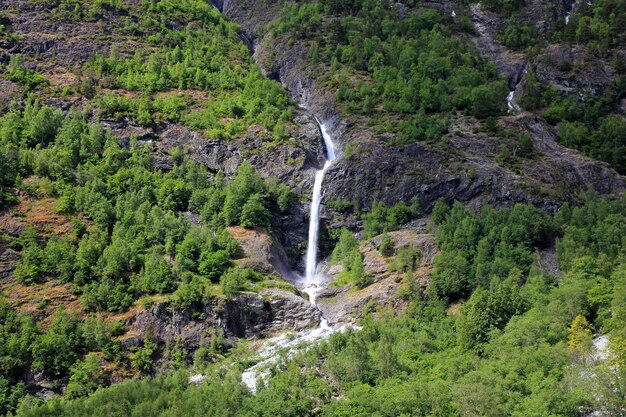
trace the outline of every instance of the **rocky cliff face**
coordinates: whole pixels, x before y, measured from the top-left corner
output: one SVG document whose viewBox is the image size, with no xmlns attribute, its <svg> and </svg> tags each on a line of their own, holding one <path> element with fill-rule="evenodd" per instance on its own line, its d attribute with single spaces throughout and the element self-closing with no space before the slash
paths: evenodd
<svg viewBox="0 0 626 417">
<path fill-rule="evenodd" d="M 124 338 L 123 346 L 127 347 L 135 345 L 140 346 L 147 334 L 161 345 L 172 345 L 177 343 L 191 353 L 201 346 L 209 344 L 211 336 L 221 332 L 226 338 L 257 338 L 264 337 L 288 330 L 299 331 L 316 326 L 320 319 L 320 312 L 316 309 L 304 298 L 287 290 L 276 288 L 268 288 L 257 293 L 243 294 L 231 299 L 218 298 L 187 308 L 178 308 L 170 303 L 161 303 L 129 318 L 125 323 L 129 331 Z"/>
</svg>

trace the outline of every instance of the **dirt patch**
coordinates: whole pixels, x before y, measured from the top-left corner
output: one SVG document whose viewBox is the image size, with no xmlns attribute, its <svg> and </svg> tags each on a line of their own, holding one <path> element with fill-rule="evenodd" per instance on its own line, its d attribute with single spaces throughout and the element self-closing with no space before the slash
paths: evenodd
<svg viewBox="0 0 626 417">
<path fill-rule="evenodd" d="M 68 72 L 66 68 L 60 67 L 55 67 L 49 72 L 45 74 L 46 77 L 49 81 L 52 87 L 56 87 L 60 88 L 71 87 L 77 84 L 77 78 L 75 74 Z"/>
</svg>

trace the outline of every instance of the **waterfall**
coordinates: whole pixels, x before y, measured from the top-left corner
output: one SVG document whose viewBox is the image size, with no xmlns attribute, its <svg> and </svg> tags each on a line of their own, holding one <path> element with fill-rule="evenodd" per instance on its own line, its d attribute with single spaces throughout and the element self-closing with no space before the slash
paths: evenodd
<svg viewBox="0 0 626 417">
<path fill-rule="evenodd" d="M 316 118 L 316 120 L 320 128 L 327 154 L 327 158 L 323 168 L 316 173 L 311 204 L 310 215 L 308 243 L 306 257 L 306 264 L 305 287 L 318 284 L 317 279 L 317 257 L 321 199 L 322 195 L 322 184 L 325 172 L 330 166 L 335 157 L 334 145 L 331 138 L 326 129 L 326 126 Z"/>
<path fill-rule="evenodd" d="M 343 331 L 349 328 L 358 329 L 358 327 L 350 324 L 335 328 L 329 326 L 327 319 L 320 315 L 320 322 L 317 328 L 301 331 L 294 337 L 283 335 L 267 340 L 259 351 L 257 356 L 259 360 L 257 364 L 245 370 L 242 374 L 242 381 L 252 393 L 255 393 L 258 381 L 266 382 L 270 374 L 269 367 L 281 360 L 280 352 L 285 352 L 287 358 L 291 357 L 302 349 L 306 349 L 308 343 L 328 338 L 331 334 L 337 331 Z M 325 125 L 316 118 L 323 138 L 326 151 L 326 160 L 322 169 L 316 172 L 310 211 L 309 234 L 306 258 L 306 274 L 304 279 L 302 291 L 309 295 L 309 300 L 312 305 L 317 307 L 316 299 L 319 292 L 323 289 L 321 280 L 317 273 L 317 256 L 321 197 L 322 199 L 322 185 L 325 172 L 336 158 L 334 145 Z"/>
</svg>

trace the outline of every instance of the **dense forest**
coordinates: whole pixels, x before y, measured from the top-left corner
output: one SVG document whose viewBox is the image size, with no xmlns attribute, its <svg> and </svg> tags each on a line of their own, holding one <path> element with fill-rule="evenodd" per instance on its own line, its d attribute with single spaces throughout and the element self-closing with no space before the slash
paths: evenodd
<svg viewBox="0 0 626 417">
<path fill-rule="evenodd" d="M 286 277 L 249 263 L 237 233 L 257 233 L 271 243 L 269 250 L 254 240 L 251 249 L 299 268 L 304 243 L 285 245 L 285 237 L 307 228 L 310 188 L 322 157 L 302 148 L 297 106 L 275 74 L 255 64 L 251 51 L 259 45 L 207 0 L 56 0 L 48 2 L 33 0 L 0 8 L 0 89 L 8 91 L 0 102 L 0 416 L 336 416 L 626 416 L 626 195 L 588 189 L 567 201 L 528 199 L 513 186 L 487 204 L 490 179 L 472 169 L 458 169 L 483 182 L 477 195 L 440 198 L 416 183 L 413 192 L 362 205 L 361 199 L 324 195 L 322 242 L 324 270 L 332 275 L 331 292 L 372 292 L 355 323 L 295 351 L 282 350 L 252 393 L 242 382 L 242 373 L 258 362 L 259 341 L 227 336 L 219 320 L 203 330 L 204 341 L 187 350 L 181 338 L 166 344 L 150 331 L 132 335 L 128 328 L 139 315 L 165 305 L 166 315 L 187 315 L 193 324 L 205 325 L 210 301 L 244 303 L 251 294 L 265 307 L 292 303 L 292 298 L 277 302 L 261 289 L 273 288 L 310 302 Z M 487 135 L 495 140 L 496 165 L 521 177 L 525 165 L 548 157 L 537 149 L 549 147 L 583 160 L 581 172 L 598 172 L 597 159 L 621 181 L 626 171 L 626 54 L 626 5 L 624 0 L 576 1 L 564 19 L 553 1 L 553 20 L 541 28 L 528 19 L 530 2 L 515 0 L 452 1 L 448 2 L 324 0 L 286 2 L 259 34 L 265 43 L 280 39 L 304 53 L 304 68 L 315 75 L 316 86 L 332 93 L 338 119 L 348 119 L 347 131 L 366 125 L 368 136 L 385 136 L 384 147 L 411 151 L 418 169 L 428 148 L 443 158 L 427 177 L 435 182 L 451 158 L 472 159 L 450 149 L 450 135 Z M 29 46 L 13 52 L 27 36 L 14 30 L 26 3 L 57 31 L 69 26 L 100 30 L 87 57 L 72 59 L 71 83 L 60 83 L 56 58 Z M 497 43 L 529 59 L 516 86 L 471 41 L 480 34 L 471 16 L 477 6 L 494 16 Z M 163 133 L 174 126 L 190 130 L 210 148 L 222 143 L 237 158 L 216 169 L 185 142 L 160 147 Z M 548 81 L 542 66 L 552 65 L 562 74 L 586 74 L 598 62 L 611 83 L 587 93 L 560 89 Z M 286 164 L 304 159 L 303 175 L 274 176 L 255 168 L 250 149 L 240 144 L 260 140 L 256 156 L 279 163 L 278 150 L 290 149 Z M 415 244 L 398 246 L 391 234 L 407 229 L 433 240 L 433 262 L 417 275 L 423 255 Z M 393 303 L 376 305 L 381 277 L 367 272 L 374 255 L 393 284 Z M 585 52 L 585 59 L 546 64 L 543 53 L 555 45 Z M 339 157 L 356 162 L 362 155 L 359 143 L 340 142 Z M 535 137 L 537 124 L 554 134 L 558 143 L 545 144 Z M 518 110 L 531 120 L 525 128 L 512 122 Z M 237 313 L 243 327 L 253 306 L 245 305 Z M 519 109 L 506 104 L 513 87 Z M 442 182 L 437 190 L 458 186 Z M 318 326 L 320 315 L 307 326 Z M 300 313 L 289 304 L 288 314 Z"/>
<path fill-rule="evenodd" d="M 73 292 L 80 295 L 81 313 L 58 310 L 45 326 L 27 315 L 17 314 L 4 300 L 0 300 L 2 328 L 0 335 L 0 415 L 12 410 L 25 393 L 21 375 L 30 366 L 52 377 L 70 377 L 67 393 L 69 397 L 87 394 L 104 381 L 100 367 L 100 356 L 123 367 L 151 370 L 151 347 L 148 342 L 129 363 L 115 338 L 125 331 L 120 322 L 105 322 L 101 313 L 125 312 L 141 298 L 144 304 L 153 295 L 167 294 L 180 308 L 221 294 L 230 297 L 267 277 L 249 269 L 234 268 L 234 260 L 241 256 L 238 245 L 224 227 L 235 225 L 271 229 L 275 215 L 285 211 L 299 197 L 287 186 L 274 178 L 264 179 L 248 164 L 241 164 L 232 179 L 190 160 L 184 147 L 172 148 L 167 157 L 172 166 L 165 171 L 157 167 L 153 145 L 132 140 L 125 148 L 100 121 L 133 117 L 141 125 L 180 120 L 213 136 L 228 138 L 241 134 L 251 123 L 266 127 L 278 141 L 288 137 L 284 123 L 291 120 L 291 104 L 278 83 L 265 79 L 250 61 L 247 50 L 238 42 L 233 25 L 226 22 L 211 6 L 202 1 L 174 2 L 147 3 L 141 21 L 134 26 L 135 36 L 149 43 L 145 49 L 138 49 L 134 56 L 125 58 L 114 48 L 105 56 L 94 55 L 81 70 L 76 92 L 91 100 L 92 107 L 63 112 L 36 97 L 49 86 L 45 77 L 26 67 L 24 57 L 15 54 L 3 71 L 7 77 L 25 86 L 28 95 L 22 107 L 15 102 L 0 116 L 0 207 L 11 207 L 22 199 L 52 198 L 55 202 L 54 211 L 71 219 L 71 230 L 60 233 L 28 227 L 16 237 L 1 233 L 2 244 L 21 253 L 12 277 L 27 286 L 50 281 L 69 284 Z M 82 2 L 62 2 L 54 11 L 74 19 L 91 19 Z M 213 96 L 206 106 L 191 103 L 189 94 L 156 95 L 170 89 L 206 91 Z M 160 18 L 166 15 L 174 21 L 192 18 L 201 26 L 174 28 Z M 92 7 L 123 9 L 121 2 Z M 160 45 L 148 56 L 143 56 L 149 45 Z M 140 93 L 129 98 L 127 91 Z"/>
<path fill-rule="evenodd" d="M 379 312 L 378 318 L 366 317 L 361 322 L 363 330 L 332 334 L 330 339 L 295 358 L 286 357 L 273 367 L 267 386 L 261 385 L 255 397 L 242 387 L 236 374 L 246 363 L 236 356 L 230 371 L 217 364 L 203 369 L 209 378 L 200 386 L 189 385 L 186 372 L 139 381 L 131 381 L 96 392 L 90 397 L 73 400 L 31 401 L 23 404 L 16 416 L 152 415 L 289 416 L 396 416 L 400 415 L 433 416 L 568 416 L 598 409 L 610 415 L 623 413 L 625 370 L 625 273 L 626 199 L 600 200 L 592 191 L 583 197 L 585 203 L 580 207 L 563 206 L 554 218 L 533 207 L 519 205 L 507 211 L 485 207 L 478 214 L 467 210 L 457 202 L 451 208 L 442 201 L 433 212 L 438 225 L 437 239 L 443 251 L 437 256 L 432 283 L 423 292 L 413 287 L 405 293 L 411 302 L 406 312 L 398 315 L 391 311 Z M 540 247 L 547 235 L 556 238 L 556 251 L 560 272 L 557 276 L 551 275 L 540 262 Z M 599 362 L 592 360 L 592 333 L 599 330 L 610 335 L 611 357 Z M 457 316 L 450 313 L 450 305 L 466 298 Z"/>
</svg>

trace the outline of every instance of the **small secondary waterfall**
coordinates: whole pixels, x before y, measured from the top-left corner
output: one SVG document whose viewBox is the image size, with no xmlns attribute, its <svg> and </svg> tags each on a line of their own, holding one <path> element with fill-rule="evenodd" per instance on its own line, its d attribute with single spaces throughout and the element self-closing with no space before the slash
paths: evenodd
<svg viewBox="0 0 626 417">
<path fill-rule="evenodd" d="M 305 287 L 318 284 L 317 271 L 317 257 L 321 199 L 322 195 L 322 185 L 325 172 L 330 166 L 335 157 L 334 145 L 331 138 L 326 129 L 326 126 L 316 118 L 318 124 L 325 144 L 327 155 L 327 159 L 323 168 L 316 173 L 311 204 L 308 243 L 306 259 Z"/>
<path fill-rule="evenodd" d="M 516 113 L 519 109 L 519 108 L 515 102 L 514 99 L 515 90 L 511 90 L 507 96 L 507 104 L 508 112 L 511 113 Z"/>
</svg>

